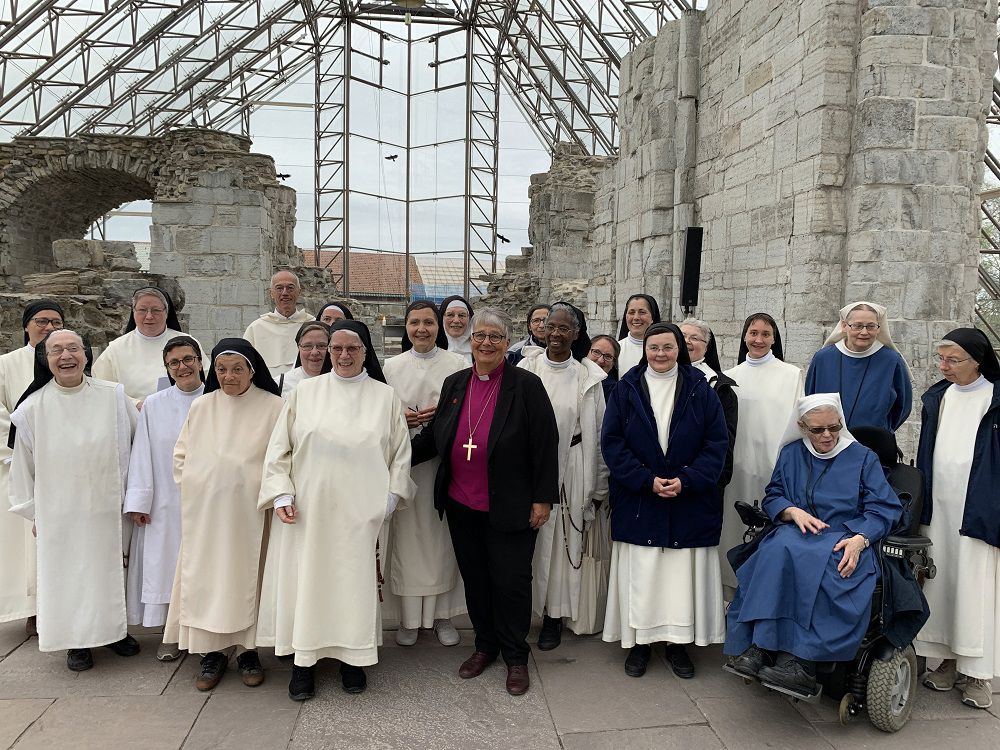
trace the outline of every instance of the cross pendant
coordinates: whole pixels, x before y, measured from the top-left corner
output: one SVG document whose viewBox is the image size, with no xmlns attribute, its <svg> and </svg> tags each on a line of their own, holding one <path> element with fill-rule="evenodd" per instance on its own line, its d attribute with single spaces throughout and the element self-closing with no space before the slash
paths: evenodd
<svg viewBox="0 0 1000 750">
<path fill-rule="evenodd" d="M 470 435 L 469 439 L 466 444 L 464 444 L 461 446 L 467 450 L 467 461 L 471 461 L 471 456 L 472 450 L 478 447 L 477 445 L 472 443 L 472 436 Z"/>
</svg>

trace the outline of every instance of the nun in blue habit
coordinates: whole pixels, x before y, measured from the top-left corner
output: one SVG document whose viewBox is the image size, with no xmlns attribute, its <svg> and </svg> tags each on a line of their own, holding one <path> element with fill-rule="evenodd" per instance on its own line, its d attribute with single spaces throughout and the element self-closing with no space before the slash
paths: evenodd
<svg viewBox="0 0 1000 750">
<path fill-rule="evenodd" d="M 735 658 L 730 663 L 739 673 L 807 694 L 816 694 L 815 661 L 847 661 L 855 656 L 867 626 L 878 570 L 874 546 L 891 530 L 901 513 L 901 503 L 889 485 L 876 454 L 856 441 L 846 428 L 839 395 L 827 393 L 799 398 L 761 507 L 776 525 L 751 557 L 736 570 L 738 586 L 727 616 L 727 637 L 723 653 Z"/>
<path fill-rule="evenodd" d="M 879 427 L 894 432 L 906 421 L 912 408 L 912 384 L 907 366 L 891 339 L 885 307 L 872 302 L 862 301 L 848 304 L 840 310 L 840 322 L 811 361 L 805 380 L 805 394 L 836 392 L 840 394 L 848 429 L 863 426 Z"/>
</svg>

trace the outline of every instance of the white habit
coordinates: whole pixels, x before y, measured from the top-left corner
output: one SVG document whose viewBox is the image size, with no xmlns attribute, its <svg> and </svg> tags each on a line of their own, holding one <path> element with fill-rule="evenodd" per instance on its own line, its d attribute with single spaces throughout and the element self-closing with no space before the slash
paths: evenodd
<svg viewBox="0 0 1000 750">
<path fill-rule="evenodd" d="M 741 500 L 751 504 L 761 501 L 774 469 L 783 436 L 798 398 L 803 397 L 803 374 L 799 367 L 779 360 L 770 352 L 761 359 L 750 358 L 724 373 L 738 383 L 736 391 L 739 408 L 739 424 L 735 441 L 732 479 L 725 491 L 723 523 L 719 548 L 723 579 L 728 601 L 737 586 L 736 576 L 725 556 L 728 550 L 742 543 L 746 529 L 735 510 L 735 502 Z"/>
<path fill-rule="evenodd" d="M 703 645 L 724 642 L 725 628 L 718 547 L 675 549 L 645 547 L 614 541 L 612 547 L 607 607 L 602 640 L 609 642 L 620 641 L 623 648 L 658 642 Z M 676 365 L 670 372 L 660 374 L 648 368 L 644 375 L 649 391 L 661 448 L 666 453 L 676 390 L 678 369 Z"/>
<path fill-rule="evenodd" d="M 930 609 L 930 617 L 915 641 L 916 654 L 930 658 L 957 659 L 958 672 L 973 678 L 990 680 L 1000 673 L 1000 549 L 980 540 L 960 535 L 977 429 L 992 400 L 993 384 L 983 377 L 968 386 L 951 385 L 944 394 L 933 460 L 933 515 L 927 534 L 934 542 L 932 553 L 938 569 L 938 575 L 923 586 Z"/>
<path fill-rule="evenodd" d="M 177 442 L 174 454 L 174 477 L 181 490 L 181 544 L 163 639 L 193 653 L 217 652 L 234 645 L 254 649 L 265 515 L 257 507 L 263 461 L 268 440 L 283 403 L 280 398 L 253 385 L 241 396 L 229 396 L 219 389 L 194 400 Z"/>
<path fill-rule="evenodd" d="M 466 612 L 464 592 L 446 519 L 440 517 L 434 506 L 434 483 L 440 460 L 436 458 L 411 468 L 410 476 L 416 487 L 414 499 L 406 509 L 393 514 L 390 525 L 389 579 L 392 591 L 400 597 L 401 625 L 407 628 L 432 628 L 435 619 L 446 619 Z M 465 359 L 460 355 L 436 347 L 424 355 L 412 349 L 388 360 L 384 367 L 385 380 L 392 386 L 404 409 L 421 410 L 438 403 L 442 384 L 446 377 L 467 367 Z M 415 429 L 410 432 L 411 436 L 420 430 Z"/>
<path fill-rule="evenodd" d="M 621 349 L 618 359 L 618 371 L 620 376 L 624 376 L 628 371 L 642 360 L 643 352 L 643 340 L 634 338 L 631 334 L 627 334 L 625 338 L 619 340 L 620 349 Z"/>
<path fill-rule="evenodd" d="M 92 372 L 95 378 L 120 383 L 124 386 L 126 394 L 136 402 L 141 401 L 151 394 L 157 391 L 157 385 L 161 378 L 165 378 L 165 369 L 163 361 L 163 348 L 170 339 L 177 336 L 188 335 L 168 328 L 161 335 L 154 337 L 145 336 L 136 329 L 114 339 L 93 363 Z"/>
<path fill-rule="evenodd" d="M 280 375 L 276 379 L 281 389 L 281 397 L 286 400 L 289 395 L 299 383 L 310 377 L 302 366 L 298 366 Z"/>
<path fill-rule="evenodd" d="M 121 385 L 85 377 L 79 386 L 64 389 L 53 380 L 32 395 L 10 416 L 17 429 L 11 473 L 11 504 L 14 512 L 35 523 L 37 530 L 37 596 L 39 651 L 97 647 L 120 641 L 127 633 L 123 561 L 122 509 L 132 435 L 138 414 Z"/>
<path fill-rule="evenodd" d="M 132 447 L 124 512 L 149 514 L 150 523 L 143 527 L 135 526 L 132 536 L 127 582 L 127 604 L 129 624 L 160 628 L 165 624 L 181 538 L 180 492 L 173 475 L 173 457 L 176 442 L 194 400 L 204 392 L 203 384 L 191 392 L 184 392 L 175 385 L 147 397 L 139 418 Z"/>
<path fill-rule="evenodd" d="M 556 416 L 559 436 L 558 448 L 560 500 L 547 521 L 538 531 L 532 563 L 532 605 L 535 614 L 568 619 L 570 628 L 580 634 L 574 622 L 578 617 L 581 590 L 584 524 L 594 519 L 594 501 L 605 501 L 608 491 L 608 474 L 600 449 L 600 434 L 605 408 L 602 382 L 607 375 L 589 358 L 579 362 L 572 358 L 558 363 L 551 361 L 543 348 L 525 347 L 524 358 L 517 366 L 539 376 L 545 388 Z M 577 435 L 581 439 L 576 445 L 571 445 Z"/>
<path fill-rule="evenodd" d="M 7 446 L 7 437 L 10 426 L 10 415 L 21 395 L 33 380 L 34 348 L 27 345 L 0 357 L 0 572 L 0 623 L 27 618 L 36 615 L 35 592 L 35 542 L 31 532 L 31 524 L 9 511 L 10 486 L 9 482 L 11 451 Z"/>
<path fill-rule="evenodd" d="M 303 322 L 314 321 L 314 316 L 303 310 L 298 310 L 288 318 L 275 311 L 267 312 L 251 323 L 247 328 L 243 337 L 251 343 L 264 359 L 273 378 L 277 380 L 281 374 L 292 369 L 298 352 L 295 336 Z"/>
<path fill-rule="evenodd" d="M 390 492 L 405 501 L 413 498 L 414 486 L 410 478 L 410 441 L 400 402 L 391 387 L 362 374 L 348 380 L 331 373 L 304 381 L 290 395 L 275 426 L 268 448 L 258 508 L 265 511 L 287 496 L 293 496 L 297 514 L 296 523 L 287 525 L 274 517 L 272 524 L 283 524 L 279 536 L 268 549 L 266 582 L 275 586 L 262 592 L 258 644 L 274 647 L 277 655 L 295 654 L 295 665 L 312 666 L 321 658 L 334 658 L 355 666 L 377 664 L 381 630 L 376 572 L 376 542 L 385 520 Z"/>
</svg>

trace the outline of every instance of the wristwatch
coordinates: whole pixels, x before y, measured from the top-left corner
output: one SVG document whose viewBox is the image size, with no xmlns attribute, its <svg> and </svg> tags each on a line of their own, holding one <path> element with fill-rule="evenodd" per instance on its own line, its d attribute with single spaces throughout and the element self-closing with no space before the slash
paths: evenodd
<svg viewBox="0 0 1000 750">
<path fill-rule="evenodd" d="M 871 543 L 869 538 L 864 534 L 860 534 L 864 540 L 864 548 L 867 549 L 869 548 Z"/>
</svg>

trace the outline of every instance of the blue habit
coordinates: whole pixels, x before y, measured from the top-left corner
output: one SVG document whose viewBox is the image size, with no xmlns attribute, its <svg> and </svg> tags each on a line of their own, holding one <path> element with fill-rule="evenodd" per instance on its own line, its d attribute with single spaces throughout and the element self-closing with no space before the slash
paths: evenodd
<svg viewBox="0 0 1000 750">
<path fill-rule="evenodd" d="M 858 426 L 875 426 L 894 432 L 905 422 L 912 408 L 912 385 L 903 359 L 896 350 L 885 346 L 868 357 L 858 358 L 845 355 L 834 344 L 820 349 L 812 359 L 805 379 L 805 395 L 839 392 L 849 430 Z"/>
<path fill-rule="evenodd" d="M 814 458 L 800 439 L 782 448 L 762 507 L 777 526 L 761 543 L 756 552 L 736 571 L 738 587 L 727 614 L 727 637 L 723 653 L 738 656 L 752 644 L 767 650 L 787 652 L 808 661 L 844 661 L 854 658 L 867 627 L 878 572 L 874 549 L 863 550 L 854 573 L 846 579 L 836 570 L 844 551 L 832 551 L 839 540 L 862 532 L 874 545 L 889 532 L 901 512 L 901 503 L 889 485 L 875 453 L 855 442 L 832 459 Z M 795 524 L 777 521 L 778 514 L 793 505 L 813 514 L 831 526 L 822 533 L 803 535 Z"/>
</svg>

